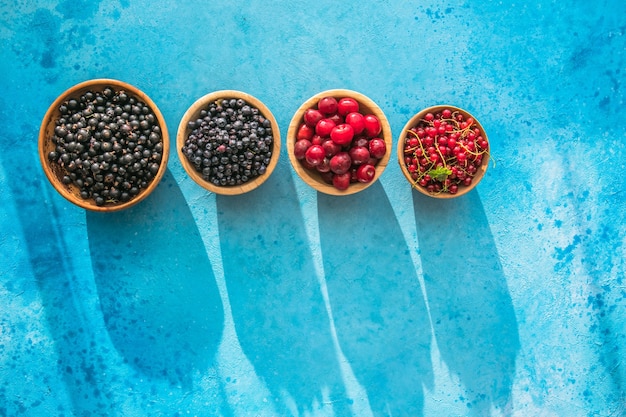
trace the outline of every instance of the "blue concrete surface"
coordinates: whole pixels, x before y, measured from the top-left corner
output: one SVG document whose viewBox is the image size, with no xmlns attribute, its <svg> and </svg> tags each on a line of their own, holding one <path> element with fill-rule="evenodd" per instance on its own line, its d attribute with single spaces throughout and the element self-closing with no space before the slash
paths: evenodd
<svg viewBox="0 0 626 417">
<path fill-rule="evenodd" d="M 620 0 L 590 2 L 404 1 L 347 3 L 328 1 L 172 2 L 67 0 L 3 2 L 0 6 L 0 279 L 0 416 L 626 416 L 625 160 L 626 3 Z M 116 214 L 89 213 L 68 203 L 51 188 L 39 165 L 36 142 L 39 125 L 48 106 L 61 92 L 80 81 L 103 77 L 121 79 L 145 91 L 160 107 L 173 138 L 182 114 L 197 98 L 217 89 L 241 89 L 263 100 L 276 116 L 284 142 L 290 118 L 304 100 L 325 89 L 348 88 L 368 95 L 385 111 L 396 140 L 407 119 L 424 107 L 445 102 L 465 108 L 477 116 L 490 136 L 495 163 L 475 191 L 452 201 L 434 201 L 408 188 L 394 157 L 379 182 L 362 192 L 342 199 L 315 193 L 295 175 L 284 151 L 274 174 L 260 189 L 238 197 L 211 195 L 188 178 L 172 150 L 168 172 L 153 194 L 137 206 Z"/>
</svg>

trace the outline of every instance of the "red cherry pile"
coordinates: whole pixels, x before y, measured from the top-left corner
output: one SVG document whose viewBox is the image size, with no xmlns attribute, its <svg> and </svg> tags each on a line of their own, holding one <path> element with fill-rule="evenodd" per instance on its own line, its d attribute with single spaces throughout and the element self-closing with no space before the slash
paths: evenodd
<svg viewBox="0 0 626 417">
<path fill-rule="evenodd" d="M 375 115 L 362 113 L 358 101 L 351 97 L 336 98 L 331 96 L 326 96 L 317 101 L 317 105 L 306 110 L 303 115 L 303 119 L 297 130 L 296 139 L 293 150 L 295 158 L 307 169 L 318 172 L 324 181 L 339 190 L 346 190 L 352 182 L 369 183 L 374 179 L 378 162 L 387 152 L 385 141 L 379 136 L 382 129 L 381 122 Z"/>
<path fill-rule="evenodd" d="M 415 126 L 408 130 L 404 146 L 404 163 L 415 185 L 426 189 L 429 193 L 436 194 L 443 193 L 456 194 L 461 186 L 470 186 L 479 168 L 483 162 L 484 155 L 488 153 L 489 144 L 474 119 L 455 110 L 443 109 L 442 111 L 426 114 Z"/>
</svg>

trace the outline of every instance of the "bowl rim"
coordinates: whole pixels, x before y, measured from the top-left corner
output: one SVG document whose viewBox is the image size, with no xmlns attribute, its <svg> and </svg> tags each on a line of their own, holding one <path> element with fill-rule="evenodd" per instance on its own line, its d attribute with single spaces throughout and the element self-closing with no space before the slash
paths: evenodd
<svg viewBox="0 0 626 417">
<path fill-rule="evenodd" d="M 181 119 L 178 127 L 176 141 L 177 154 L 180 162 L 188 176 L 197 184 L 203 188 L 213 193 L 223 195 L 240 195 L 251 191 L 259 187 L 271 176 L 277 165 L 280 157 L 281 145 L 281 139 L 279 126 L 277 121 L 270 109 L 260 100 L 254 96 L 241 90 L 225 89 L 210 92 L 196 99 L 190 107 L 186 110 Z M 241 185 L 237 185 L 217 186 L 206 180 L 195 169 L 182 152 L 183 145 L 189 134 L 188 120 L 195 116 L 210 103 L 222 98 L 228 98 L 243 99 L 249 104 L 258 109 L 266 119 L 270 120 L 272 127 L 273 144 L 272 145 L 272 156 L 265 173 Z"/>
<path fill-rule="evenodd" d="M 383 111 L 374 100 L 359 92 L 349 89 L 330 89 L 316 93 L 302 103 L 292 117 L 289 126 L 286 140 L 287 144 L 288 156 L 293 169 L 303 182 L 319 192 L 330 195 L 337 196 L 342 196 L 354 194 L 364 190 L 380 179 L 380 177 L 388 165 L 393 148 L 393 140 L 391 128 L 388 120 Z M 295 143 L 296 132 L 300 125 L 305 111 L 317 104 L 320 99 L 327 96 L 332 96 L 336 98 L 349 97 L 355 98 L 359 103 L 368 107 L 369 111 L 363 114 L 374 114 L 379 120 L 381 124 L 381 132 L 379 136 L 385 141 L 387 151 L 377 164 L 375 177 L 369 183 L 351 183 L 349 187 L 345 190 L 340 190 L 322 180 L 320 176 L 317 172 L 304 168 L 299 160 L 295 158 L 293 151 Z"/>
<path fill-rule="evenodd" d="M 123 210 L 137 204 L 153 192 L 160 182 L 167 168 L 169 157 L 169 134 L 165 119 L 155 102 L 144 92 L 130 83 L 111 78 L 96 78 L 80 82 L 68 88 L 59 95 L 55 99 L 48 108 L 41 122 L 38 138 L 38 150 L 40 163 L 48 180 L 58 193 L 70 202 L 84 209 L 97 212 L 110 212 Z M 111 87 L 117 90 L 124 90 L 129 92 L 149 106 L 156 118 L 161 131 L 161 138 L 163 146 L 162 156 L 157 173 L 153 178 L 149 185 L 128 201 L 117 204 L 98 206 L 90 199 L 84 199 L 72 192 L 68 186 L 64 184 L 53 171 L 46 152 L 46 144 L 51 141 L 49 134 L 49 129 L 53 128 L 59 113 L 58 108 L 64 101 L 70 98 L 78 97 L 84 92 L 91 90 L 100 91 L 106 87 Z"/>
<path fill-rule="evenodd" d="M 488 138 L 487 133 L 478 119 L 470 112 L 458 106 L 446 104 L 439 104 L 426 107 L 415 114 L 407 121 L 399 135 L 397 145 L 397 153 L 398 163 L 404 176 L 412 188 L 423 194 L 433 198 L 442 199 L 451 199 L 459 197 L 468 193 L 476 187 L 482 180 L 487 170 L 491 157 L 490 153 L 491 149 L 491 143 Z M 429 192 L 418 184 L 413 181 L 404 161 L 404 145 L 407 138 L 408 130 L 415 126 L 427 113 L 435 113 L 447 109 L 459 112 L 474 119 L 474 122 L 481 131 L 483 137 L 489 144 L 489 151 L 484 154 L 480 167 L 478 169 L 470 186 L 460 185 L 457 194 L 443 193 L 434 194 Z"/>
</svg>

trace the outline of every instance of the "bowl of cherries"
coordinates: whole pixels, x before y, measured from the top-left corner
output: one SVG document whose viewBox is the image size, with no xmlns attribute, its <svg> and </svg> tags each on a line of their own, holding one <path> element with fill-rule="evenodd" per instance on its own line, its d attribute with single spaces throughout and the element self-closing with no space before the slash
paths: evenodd
<svg viewBox="0 0 626 417">
<path fill-rule="evenodd" d="M 322 91 L 303 103 L 294 115 L 289 126 L 287 137 L 288 156 L 294 169 L 301 179 L 310 186 L 320 192 L 331 195 L 343 195 L 354 194 L 367 188 L 378 179 L 388 164 L 392 142 L 391 130 L 385 114 L 373 101 L 361 93 L 344 89 Z"/>
<path fill-rule="evenodd" d="M 42 121 L 39 133 L 38 146 L 40 161 L 47 178 L 55 189 L 69 201 L 82 208 L 94 211 L 107 212 L 122 210 L 140 202 L 154 190 L 166 171 L 169 151 L 169 137 L 165 121 L 157 106 L 146 94 L 130 84 L 112 79 L 95 79 L 80 83 L 66 90 L 51 104 Z"/>
<path fill-rule="evenodd" d="M 465 110 L 451 105 L 439 105 L 426 108 L 418 113 L 409 120 L 401 132 L 397 147 L 398 159 L 402 172 L 413 188 L 424 194 L 434 198 L 447 199 L 464 195 L 473 189 L 484 177 L 490 160 L 489 143 L 486 132 L 477 119 Z"/>
</svg>

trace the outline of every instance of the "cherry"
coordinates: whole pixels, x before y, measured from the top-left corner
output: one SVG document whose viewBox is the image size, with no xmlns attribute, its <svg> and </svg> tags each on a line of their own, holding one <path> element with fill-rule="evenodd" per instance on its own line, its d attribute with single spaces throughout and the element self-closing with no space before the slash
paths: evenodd
<svg viewBox="0 0 626 417">
<path fill-rule="evenodd" d="M 330 138 L 337 144 L 342 146 L 350 144 L 354 136 L 354 132 L 352 126 L 346 123 L 341 124 L 337 125 L 331 130 L 330 134 Z"/>
<path fill-rule="evenodd" d="M 352 112 L 347 114 L 345 118 L 345 122 L 349 124 L 353 127 L 354 133 L 355 135 L 359 135 L 364 131 L 365 127 L 365 118 L 361 113 L 357 112 Z"/>
<path fill-rule="evenodd" d="M 345 116 L 350 113 L 355 112 L 359 112 L 359 104 L 354 98 L 348 97 L 344 97 L 339 100 L 337 106 L 337 113 L 342 116 Z"/>
<path fill-rule="evenodd" d="M 364 146 L 357 146 L 349 149 L 348 153 L 351 158 L 354 165 L 360 165 L 370 160 L 370 153 L 368 149 Z"/>
<path fill-rule="evenodd" d="M 374 158 L 381 159 L 386 153 L 386 144 L 382 138 L 374 138 L 369 141 L 368 147 L 369 152 Z"/>
<path fill-rule="evenodd" d="M 340 190 L 344 190 L 348 189 L 351 182 L 351 180 L 352 176 L 350 172 L 346 172 L 342 174 L 335 174 L 332 178 L 332 183 L 334 187 Z"/>
<path fill-rule="evenodd" d="M 303 118 L 305 123 L 309 126 L 314 127 L 316 126 L 317 122 L 318 122 L 325 117 L 324 116 L 319 110 L 315 109 L 307 109 L 304 114 Z"/>
<path fill-rule="evenodd" d="M 305 158 L 305 154 L 306 152 L 312 144 L 308 139 L 302 139 L 295 142 L 294 147 L 294 155 L 296 159 L 301 160 Z"/>
<path fill-rule="evenodd" d="M 316 172 L 325 183 L 331 184 L 339 190 L 345 190 L 354 182 L 369 183 L 376 177 L 376 166 L 387 153 L 386 143 L 379 135 L 382 130 L 381 122 L 376 115 L 360 113 L 360 102 L 351 97 L 337 97 L 326 96 L 319 100 L 314 108 L 307 109 L 303 114 L 301 123 L 297 130 L 293 152 L 304 168 Z M 417 176 L 422 163 L 415 160 L 409 160 Z M 432 143 L 428 146 L 440 146 L 434 144 L 437 131 L 430 132 Z M 420 135 L 426 135 L 422 127 Z"/>
<path fill-rule="evenodd" d="M 375 115 L 369 114 L 364 116 L 365 130 L 366 135 L 370 137 L 375 137 L 380 133 L 381 129 L 381 125 L 379 119 Z"/>
<path fill-rule="evenodd" d="M 310 165 L 315 166 L 321 164 L 325 157 L 325 151 L 321 145 L 311 145 L 305 153 L 305 159 Z"/>
<path fill-rule="evenodd" d="M 376 173 L 376 169 L 373 165 L 369 164 L 363 164 L 358 167 L 356 171 L 356 177 L 358 181 L 363 183 L 367 183 L 372 181 Z"/>
<path fill-rule="evenodd" d="M 329 140 L 329 138 L 328 137 L 324 138 L 316 134 L 311 138 L 311 143 L 314 145 L 322 145 L 325 140 Z"/>
<path fill-rule="evenodd" d="M 352 147 L 363 146 L 363 147 L 367 147 L 369 143 L 369 141 L 367 137 L 363 136 L 359 136 L 355 138 L 354 138 L 352 143 Z"/>
<path fill-rule="evenodd" d="M 326 183 L 332 185 L 333 183 L 333 178 L 335 175 L 332 171 L 324 172 L 320 172 L 318 171 L 322 180 Z"/>
<path fill-rule="evenodd" d="M 310 126 L 305 123 L 304 123 L 302 124 L 301 124 L 298 130 L 296 137 L 297 140 L 306 139 L 311 140 L 315 132 L 314 128 Z"/>
<path fill-rule="evenodd" d="M 328 157 L 327 157 L 323 159 L 321 163 L 315 166 L 315 169 L 319 172 L 330 172 L 330 161 Z"/>
<path fill-rule="evenodd" d="M 334 142 L 332 139 L 328 138 L 327 139 L 323 141 L 321 145 L 324 149 L 327 157 L 331 157 L 341 151 L 342 147 Z"/>
<path fill-rule="evenodd" d="M 333 121 L 336 125 L 341 124 L 345 121 L 344 120 L 342 116 L 341 116 L 337 113 L 334 114 L 329 116 L 328 118 Z"/>
<path fill-rule="evenodd" d="M 336 174 L 342 174 L 346 172 L 350 169 L 352 162 L 351 158 L 347 152 L 339 152 L 330 159 L 330 170 Z"/>
<path fill-rule="evenodd" d="M 316 124 L 315 129 L 316 134 L 322 137 L 326 137 L 329 136 L 332 130 L 336 125 L 336 123 L 330 119 L 326 118 L 323 118 L 325 119 L 322 119 Z"/>
<path fill-rule="evenodd" d="M 337 112 L 338 103 L 335 97 L 327 96 L 329 97 L 324 97 L 320 99 L 317 106 L 319 111 L 325 115 L 329 115 L 333 114 Z"/>
</svg>

